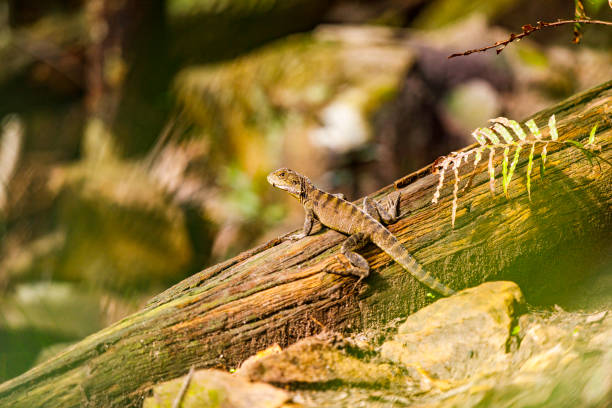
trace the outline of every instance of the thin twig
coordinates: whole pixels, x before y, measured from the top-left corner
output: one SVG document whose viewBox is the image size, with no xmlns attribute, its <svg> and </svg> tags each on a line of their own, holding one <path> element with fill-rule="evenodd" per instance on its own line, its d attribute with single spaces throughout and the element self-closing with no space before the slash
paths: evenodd
<svg viewBox="0 0 612 408">
<path fill-rule="evenodd" d="M 556 27 L 569 24 L 581 23 L 586 24 L 597 24 L 601 25 L 612 26 L 612 22 L 598 20 L 582 19 L 575 19 L 573 20 L 561 20 L 554 22 L 537 22 L 536 27 L 529 24 L 522 26 L 522 33 L 517 34 L 511 33 L 509 38 L 505 40 L 497 42 L 491 45 L 481 48 L 468 50 L 462 53 L 456 53 L 449 56 L 448 59 L 460 56 L 464 56 L 478 52 L 483 52 L 490 49 L 495 48 L 498 55 L 510 43 L 516 40 L 519 40 L 527 36 L 536 31 L 549 27 Z"/>
<path fill-rule="evenodd" d="M 194 366 L 191 366 L 190 370 L 185 378 L 181 388 L 174 401 L 173 400 L 172 408 L 179 408 L 183 399 L 185 393 L 189 385 L 195 369 Z"/>
</svg>

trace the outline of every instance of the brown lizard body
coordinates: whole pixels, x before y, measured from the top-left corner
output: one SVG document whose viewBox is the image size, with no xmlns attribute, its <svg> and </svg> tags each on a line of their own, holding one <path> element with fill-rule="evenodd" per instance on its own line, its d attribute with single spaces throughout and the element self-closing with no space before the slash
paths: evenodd
<svg viewBox="0 0 612 408">
<path fill-rule="evenodd" d="M 267 180 L 273 186 L 286 191 L 299 200 L 305 209 L 306 215 L 303 231 L 291 237 L 293 239 L 303 238 L 311 233 L 314 219 L 318 219 L 324 226 L 349 235 L 348 239 L 343 243 L 341 251 L 347 258 L 353 266 L 345 272 L 359 277 L 359 281 L 367 277 L 370 271 L 369 265 L 365 259 L 354 251 L 361 248 L 371 241 L 402 266 L 418 280 L 433 290 L 445 296 L 453 295 L 455 291 L 442 284 L 428 272 L 424 270 L 401 243 L 381 222 L 390 223 L 396 219 L 399 200 L 399 194 L 390 204 L 388 209 L 366 197 L 361 208 L 343 199 L 341 195 L 327 193 L 315 187 L 309 179 L 289 169 L 283 168 L 269 174 Z"/>
</svg>

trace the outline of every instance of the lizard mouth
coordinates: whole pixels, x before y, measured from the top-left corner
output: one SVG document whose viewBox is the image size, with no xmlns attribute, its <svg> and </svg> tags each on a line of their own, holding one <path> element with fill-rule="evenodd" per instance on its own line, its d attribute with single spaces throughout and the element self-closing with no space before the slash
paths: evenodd
<svg viewBox="0 0 612 408">
<path fill-rule="evenodd" d="M 272 186 L 279 189 L 290 192 L 292 192 L 292 189 L 289 187 L 288 186 L 274 183 L 272 183 Z"/>
<path fill-rule="evenodd" d="M 300 193 L 296 191 L 295 190 L 295 189 L 290 186 L 282 184 L 278 184 L 274 182 L 270 181 L 270 184 L 274 187 L 287 192 L 293 195 L 297 195 Z"/>
</svg>

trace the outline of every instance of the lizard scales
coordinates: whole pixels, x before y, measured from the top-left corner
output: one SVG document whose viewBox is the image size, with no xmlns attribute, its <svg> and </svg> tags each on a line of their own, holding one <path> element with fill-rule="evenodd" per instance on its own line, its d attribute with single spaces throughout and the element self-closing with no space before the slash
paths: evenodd
<svg viewBox="0 0 612 408">
<path fill-rule="evenodd" d="M 364 258 L 354 251 L 364 246 L 370 241 L 380 248 L 418 280 L 431 289 L 447 297 L 456 292 L 442 284 L 428 272 L 424 270 L 397 238 L 380 221 L 393 222 L 397 214 L 391 214 L 379 204 L 367 198 L 364 199 L 363 209 L 343 199 L 341 195 L 328 193 L 316 188 L 309 179 L 290 169 L 282 168 L 269 174 L 267 180 L 273 186 L 286 191 L 299 200 L 305 210 L 306 214 L 303 232 L 290 237 L 295 240 L 310 234 L 314 219 L 318 219 L 324 226 L 349 235 L 348 239 L 343 243 L 342 252 L 349 260 L 353 267 L 345 273 L 359 276 L 360 280 L 369 275 L 369 266 Z M 396 212 L 399 195 L 397 201 L 392 204 Z"/>
</svg>

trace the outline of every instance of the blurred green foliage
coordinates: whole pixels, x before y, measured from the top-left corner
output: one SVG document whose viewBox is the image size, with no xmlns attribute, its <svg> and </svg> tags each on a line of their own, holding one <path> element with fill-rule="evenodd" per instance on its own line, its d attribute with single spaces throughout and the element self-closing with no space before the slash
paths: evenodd
<svg viewBox="0 0 612 408">
<path fill-rule="evenodd" d="M 363 195 L 435 158 L 437 150 L 466 143 L 455 131 L 465 125 L 455 118 L 473 97 L 463 98 L 467 79 L 485 82 L 487 108 L 512 111 L 516 117 L 539 108 L 609 75 L 609 54 L 543 49 L 525 40 L 499 57 L 482 57 L 483 64 L 447 65 L 431 56 L 453 47 L 470 48 L 470 41 L 496 38 L 484 17 L 517 26 L 533 21 L 527 0 L 406 2 L 339 2 L 296 0 L 159 0 L 126 10 L 117 21 L 95 21 L 93 9 L 111 3 L 107 0 L 0 1 L 0 119 L 15 111 L 25 123 L 24 147 L 15 176 L 7 182 L 8 199 L 1 222 L 0 273 L 0 381 L 27 369 L 46 346 L 73 341 L 136 310 L 148 297 L 204 267 L 301 225 L 302 210 L 285 195 L 272 191 L 264 175 L 279 166 L 293 166 L 313 178 L 317 184 L 354 195 Z M 109 34 L 123 36 L 101 53 L 115 56 L 96 67 L 91 37 L 99 27 L 113 27 Z M 120 85 L 115 96 L 104 99 L 112 83 L 101 86 L 104 112 L 93 111 L 93 79 L 99 68 L 104 78 Z M 514 94 L 494 83 L 506 70 L 516 76 Z M 603 12 L 605 0 L 586 2 L 587 13 Z M 562 16 L 567 3 L 538 5 Z M 493 116 L 488 109 L 470 113 L 474 121 Z M 39 324 L 47 312 L 54 327 Z M 427 33 L 403 29 L 412 27 L 428 27 Z M 474 20 L 461 20 L 476 12 L 482 15 Z M 440 27 L 458 21 L 446 33 Z M 115 2 L 118 8 L 138 2 Z"/>
</svg>

